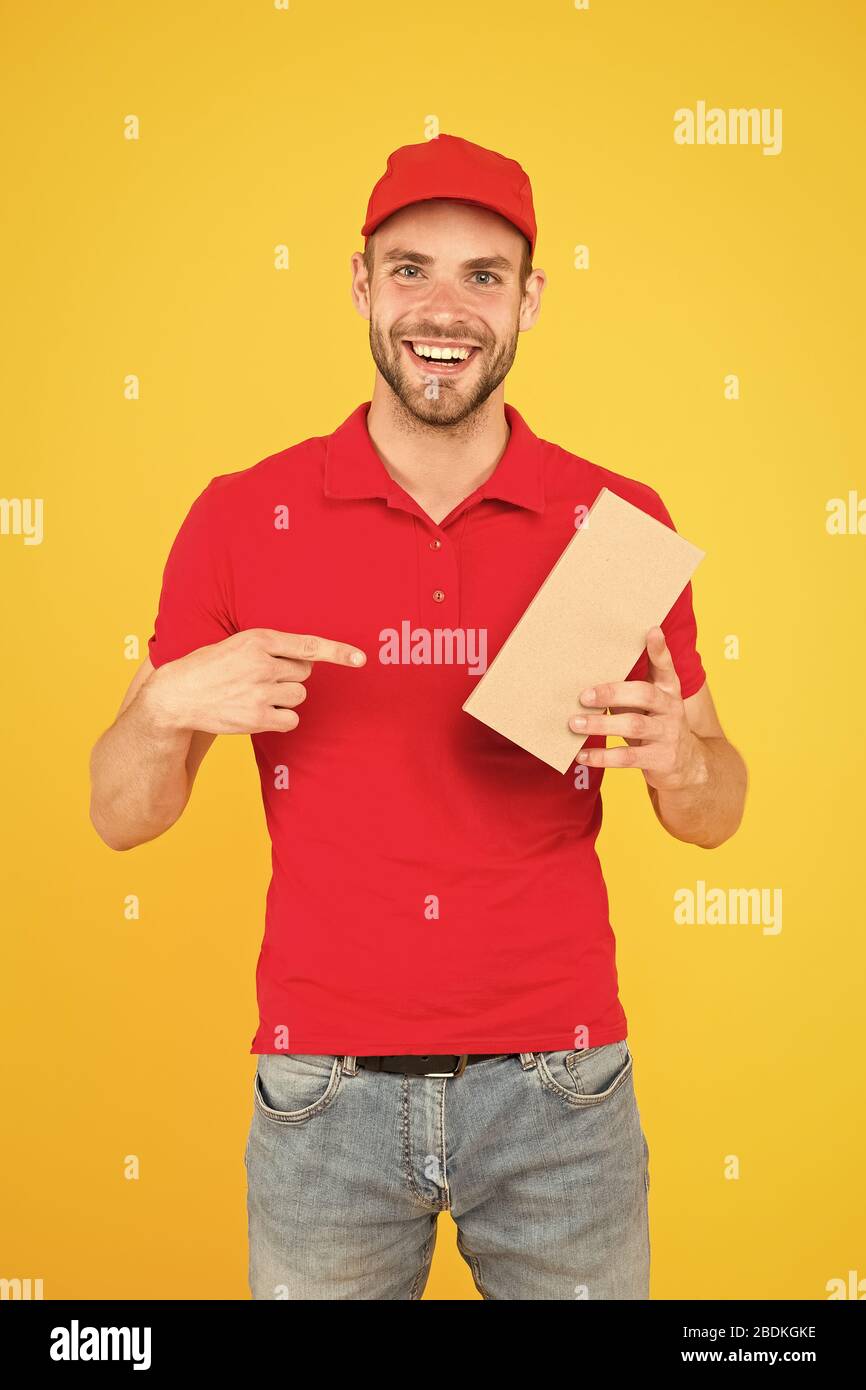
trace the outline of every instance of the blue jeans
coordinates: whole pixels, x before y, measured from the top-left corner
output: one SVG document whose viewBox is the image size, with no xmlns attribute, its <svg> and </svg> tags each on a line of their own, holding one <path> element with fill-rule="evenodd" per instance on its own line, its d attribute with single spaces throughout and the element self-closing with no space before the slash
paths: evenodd
<svg viewBox="0 0 866 1390">
<path fill-rule="evenodd" d="M 416 1300 L 422 1297 L 434 1248 L 439 1211 L 449 1211 L 458 1227 L 458 1246 L 484 1299 L 648 1299 L 650 1254 L 648 1222 L 649 1156 L 633 1088 L 633 1057 L 624 1040 L 580 1051 L 541 1052 L 499 1057 L 471 1064 L 460 1076 L 440 1079 L 364 1070 L 348 1055 L 259 1054 L 254 1082 L 253 1116 L 245 1155 L 248 1188 L 249 1278 L 252 1299 L 329 1300 Z"/>
</svg>

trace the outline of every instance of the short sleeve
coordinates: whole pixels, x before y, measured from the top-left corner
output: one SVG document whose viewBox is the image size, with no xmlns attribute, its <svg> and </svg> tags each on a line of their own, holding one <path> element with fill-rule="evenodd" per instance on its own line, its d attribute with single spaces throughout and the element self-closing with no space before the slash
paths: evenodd
<svg viewBox="0 0 866 1390">
<path fill-rule="evenodd" d="M 690 581 L 686 586 L 661 624 L 680 683 L 682 699 L 686 699 L 698 691 L 707 679 L 697 647 L 697 627 L 693 604 L 692 585 Z M 676 529 L 668 511 L 658 494 L 653 492 L 652 514 L 672 529 Z M 635 666 L 626 679 L 645 680 L 648 674 L 648 655 L 645 649 Z"/>
<path fill-rule="evenodd" d="M 231 577 L 224 529 L 220 526 L 213 479 L 191 506 L 174 540 L 165 565 L 153 633 L 148 640 L 148 655 L 153 666 L 158 667 L 201 647 L 221 641 L 238 630 L 231 615 Z"/>
</svg>

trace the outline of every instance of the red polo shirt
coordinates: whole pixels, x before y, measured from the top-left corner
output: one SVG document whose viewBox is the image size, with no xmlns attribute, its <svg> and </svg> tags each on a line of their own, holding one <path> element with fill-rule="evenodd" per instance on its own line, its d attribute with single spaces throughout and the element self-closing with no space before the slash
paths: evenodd
<svg viewBox="0 0 866 1390">
<path fill-rule="evenodd" d="M 240 471 L 215 477 L 192 505 L 169 554 L 149 654 L 155 668 L 242 629 L 264 627 L 328 637 L 356 645 L 368 654 L 364 668 L 315 665 L 295 731 L 252 735 L 274 864 L 256 978 L 260 1021 L 249 1051 L 363 1054 L 510 1052 L 572 1048 L 581 1025 L 591 1046 L 626 1038 L 628 1022 L 618 997 L 614 939 L 595 841 L 601 824 L 603 770 L 575 766 L 564 776 L 463 711 L 461 705 L 573 535 L 576 524 L 604 485 L 671 527 L 673 523 L 658 494 L 640 482 L 615 474 L 536 436 L 513 406 L 504 406 L 511 437 L 493 475 L 437 525 L 388 474 L 365 428 L 368 402 L 358 406 L 333 434 L 305 440 Z M 704 682 L 690 584 L 662 623 L 686 698 Z M 629 675 L 646 676 L 646 652 Z"/>
</svg>

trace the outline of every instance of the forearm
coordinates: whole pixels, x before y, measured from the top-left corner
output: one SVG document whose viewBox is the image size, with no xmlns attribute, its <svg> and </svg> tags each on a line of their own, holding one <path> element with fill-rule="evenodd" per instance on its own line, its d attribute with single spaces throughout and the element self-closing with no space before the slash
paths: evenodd
<svg viewBox="0 0 866 1390">
<path fill-rule="evenodd" d="M 660 789 L 648 787 L 654 810 L 662 826 L 677 839 L 706 848 L 714 848 L 722 844 L 734 834 L 742 819 L 747 787 L 747 771 L 743 758 L 728 740 L 722 737 L 703 737 L 693 734 L 695 740 L 693 765 L 686 784 L 676 789 Z"/>
<path fill-rule="evenodd" d="M 156 706 L 153 696 L 153 676 L 142 687 L 136 696 L 94 746 L 90 759 L 91 787 L 90 817 L 101 838 L 113 849 L 124 850 L 158 837 L 178 819 L 189 798 L 190 786 L 186 763 L 193 731 L 175 727 Z"/>
</svg>

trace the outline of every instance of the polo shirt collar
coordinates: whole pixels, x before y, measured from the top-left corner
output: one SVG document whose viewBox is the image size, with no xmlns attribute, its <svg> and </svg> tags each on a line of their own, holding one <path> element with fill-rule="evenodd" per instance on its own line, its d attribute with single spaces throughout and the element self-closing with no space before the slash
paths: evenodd
<svg viewBox="0 0 866 1390">
<path fill-rule="evenodd" d="M 371 440 L 366 423 L 370 401 L 360 404 L 331 435 L 326 437 L 326 452 L 324 472 L 324 494 L 329 497 L 349 499 L 379 497 L 389 500 L 402 490 L 388 473 Z M 510 436 L 504 452 L 492 474 L 476 491 L 479 498 L 497 498 L 537 512 L 544 511 L 543 460 L 543 442 L 534 434 L 516 408 L 505 402 L 504 411 L 510 430 Z"/>
</svg>

